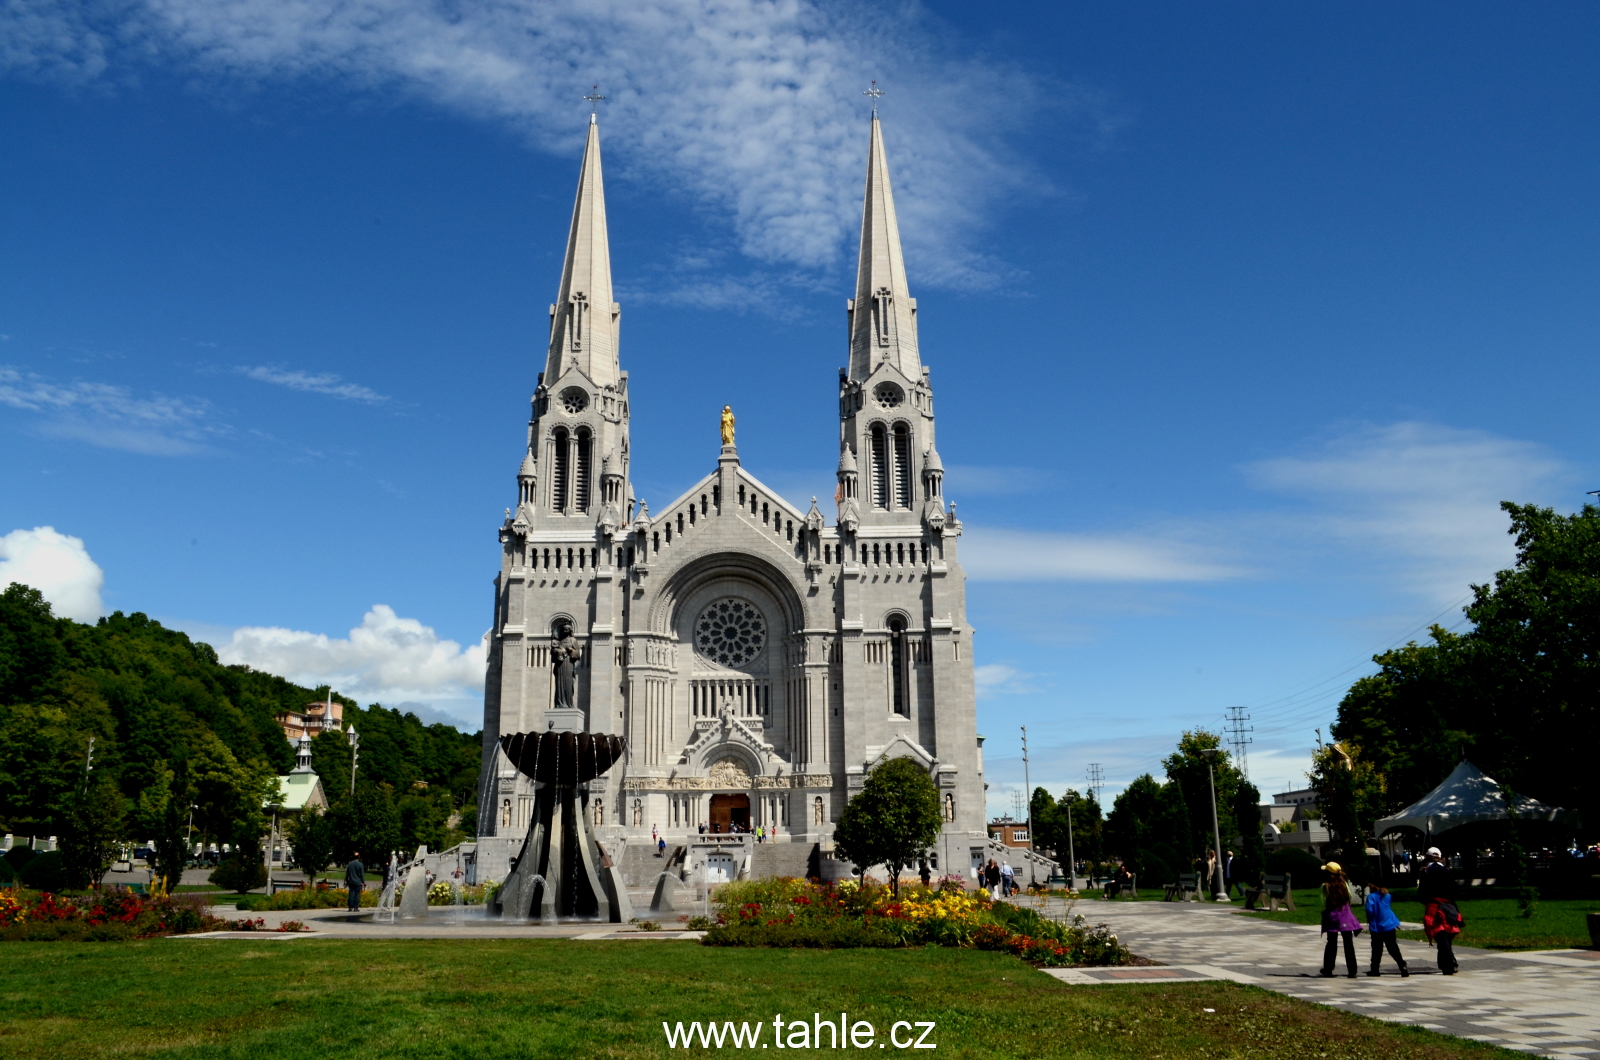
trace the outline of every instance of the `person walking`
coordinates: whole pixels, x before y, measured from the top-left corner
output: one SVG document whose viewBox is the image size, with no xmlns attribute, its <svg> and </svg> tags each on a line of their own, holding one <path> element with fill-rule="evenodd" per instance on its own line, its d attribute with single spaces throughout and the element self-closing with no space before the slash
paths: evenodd
<svg viewBox="0 0 1600 1060">
<path fill-rule="evenodd" d="M 1323 965 L 1320 971 L 1320 977 L 1333 977 L 1339 941 L 1343 942 L 1348 978 L 1354 978 L 1358 975 L 1354 944 L 1354 936 L 1362 929 L 1351 909 L 1352 891 L 1340 863 L 1331 861 L 1322 867 L 1328 878 L 1322 885 L 1324 904 L 1321 929 L 1326 938 Z"/>
<path fill-rule="evenodd" d="M 1232 850 L 1227 850 L 1225 856 L 1223 865 L 1224 879 L 1224 893 L 1231 897 L 1234 889 L 1238 882 L 1235 877 L 1235 856 Z M 1242 885 L 1240 889 L 1242 897 Z"/>
<path fill-rule="evenodd" d="M 345 869 L 345 881 L 347 889 L 347 907 L 350 912 L 359 911 L 361 894 L 364 888 L 365 868 L 358 856 L 353 856 Z"/>
<path fill-rule="evenodd" d="M 1008 861 L 1000 867 L 1002 897 L 1008 897 L 1015 891 L 1015 877 L 1013 868 Z"/>
<path fill-rule="evenodd" d="M 1410 973 L 1406 962 L 1400 952 L 1397 940 L 1397 931 L 1401 922 L 1391 909 L 1391 897 L 1387 888 L 1376 884 L 1368 890 L 1365 905 L 1368 930 L 1371 937 L 1371 964 L 1366 976 L 1375 977 L 1381 976 L 1380 963 L 1385 948 L 1397 966 L 1402 977 L 1408 977 Z"/>
<path fill-rule="evenodd" d="M 928 863 L 926 859 L 920 861 L 919 875 L 923 888 L 929 888 L 931 881 L 931 871 Z"/>
<path fill-rule="evenodd" d="M 1457 907 L 1455 881 L 1438 847 L 1429 847 L 1426 853 L 1427 860 L 1419 875 L 1418 896 L 1424 907 L 1423 925 L 1430 942 L 1437 949 L 1437 965 L 1442 975 L 1454 975 L 1460 968 L 1453 954 L 1453 944 L 1465 922 Z"/>
<path fill-rule="evenodd" d="M 1001 878 L 1000 872 L 997 862 L 991 857 L 983 871 L 983 881 L 991 895 L 998 894 Z"/>
</svg>

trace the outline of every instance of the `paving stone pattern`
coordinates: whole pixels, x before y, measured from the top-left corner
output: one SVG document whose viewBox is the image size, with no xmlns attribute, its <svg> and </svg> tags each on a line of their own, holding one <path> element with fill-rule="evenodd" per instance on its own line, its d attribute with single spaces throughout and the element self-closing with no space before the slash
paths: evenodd
<svg viewBox="0 0 1600 1060">
<path fill-rule="evenodd" d="M 1068 970 L 1056 977 L 1068 982 L 1188 981 L 1223 977 L 1395 1023 L 1406 1023 L 1539 1055 L 1569 1060 L 1594 1060 L 1600 1052 L 1600 952 L 1583 949 L 1514 953 L 1455 947 L 1461 972 L 1449 977 L 1438 974 L 1434 951 L 1425 942 L 1401 941 L 1400 946 L 1413 974 L 1402 980 L 1386 954 L 1381 978 L 1366 978 L 1371 946 L 1365 933 L 1356 939 L 1360 978 L 1345 978 L 1342 947 L 1334 979 L 1318 979 L 1324 944 L 1316 927 L 1257 920 L 1224 908 L 1191 903 L 1082 901 L 1073 909 L 1096 923 L 1106 922 L 1136 954 L 1162 962 L 1163 967 L 1142 970 L 1178 974 L 1147 977 L 1106 974 L 1124 970 Z M 1044 911 L 1059 917 L 1066 904 L 1053 899 Z"/>
</svg>

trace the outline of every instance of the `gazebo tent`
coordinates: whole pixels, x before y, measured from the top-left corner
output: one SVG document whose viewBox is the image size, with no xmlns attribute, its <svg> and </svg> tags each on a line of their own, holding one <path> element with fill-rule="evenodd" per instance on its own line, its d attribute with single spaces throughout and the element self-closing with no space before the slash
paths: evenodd
<svg viewBox="0 0 1600 1060">
<path fill-rule="evenodd" d="M 1374 822 L 1374 833 L 1379 836 L 1400 828 L 1413 828 L 1432 836 L 1467 824 L 1511 819 L 1500 785 L 1464 758 L 1447 778 L 1434 790 L 1415 803 L 1394 815 Z M 1521 796 L 1513 800 L 1516 819 L 1547 822 L 1575 827 L 1579 824 L 1577 811 L 1548 806 L 1529 797 Z"/>
</svg>

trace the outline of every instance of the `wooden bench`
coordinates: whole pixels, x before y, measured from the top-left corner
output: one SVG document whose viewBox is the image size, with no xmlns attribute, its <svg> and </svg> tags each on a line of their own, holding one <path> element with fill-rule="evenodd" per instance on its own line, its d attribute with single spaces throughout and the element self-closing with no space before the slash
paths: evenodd
<svg viewBox="0 0 1600 1060">
<path fill-rule="evenodd" d="M 1290 873 L 1281 875 L 1263 875 L 1261 885 L 1245 889 L 1246 909 L 1257 909 L 1256 903 L 1265 897 L 1267 901 L 1266 911 L 1277 911 L 1280 901 L 1286 909 L 1292 910 L 1296 909 L 1292 896 L 1292 883 Z"/>
<path fill-rule="evenodd" d="M 1179 873 L 1177 882 L 1165 885 L 1164 901 L 1199 901 L 1199 873 Z"/>
<path fill-rule="evenodd" d="M 1106 881 L 1104 885 L 1104 897 L 1109 898 L 1118 898 L 1125 897 L 1133 900 L 1137 900 L 1137 874 L 1130 874 L 1130 880 L 1126 885 L 1119 888 L 1115 880 Z M 1116 888 L 1116 893 L 1112 892 Z"/>
</svg>

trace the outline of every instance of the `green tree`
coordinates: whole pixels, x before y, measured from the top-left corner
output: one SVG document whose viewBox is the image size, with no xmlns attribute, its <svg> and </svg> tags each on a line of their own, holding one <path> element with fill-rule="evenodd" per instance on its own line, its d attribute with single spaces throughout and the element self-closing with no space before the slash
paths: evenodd
<svg viewBox="0 0 1600 1060">
<path fill-rule="evenodd" d="M 308 807 L 299 814 L 286 831 L 294 852 L 295 862 L 307 878 L 308 884 L 313 883 L 317 873 L 326 868 L 333 859 L 335 844 L 334 823 L 330 816 L 313 807 Z"/>
<path fill-rule="evenodd" d="M 1313 755 L 1313 768 L 1308 777 L 1317 797 L 1319 814 L 1341 845 L 1346 871 L 1358 880 L 1375 875 L 1375 866 L 1368 864 L 1365 852 L 1374 821 L 1383 815 L 1387 800 L 1384 778 L 1353 744 L 1327 744 Z"/>
<path fill-rule="evenodd" d="M 390 853 L 399 849 L 402 840 L 400 816 L 391 789 L 388 785 L 358 784 L 357 791 L 333 804 L 329 811 L 334 839 L 333 856 L 337 862 L 347 862 L 356 856 L 370 865 L 386 859 Z"/>
<path fill-rule="evenodd" d="M 1153 832 L 1161 804 L 1161 786 L 1149 773 L 1136 777 L 1115 799 L 1104 828 L 1105 843 L 1109 853 L 1125 862 L 1133 872 L 1142 871 L 1138 864 L 1140 852 L 1149 848 L 1155 840 Z"/>
<path fill-rule="evenodd" d="M 1174 753 L 1162 761 L 1170 782 L 1180 788 L 1188 821 L 1186 835 L 1177 835 L 1183 826 L 1174 820 L 1169 841 L 1188 858 L 1197 858 L 1216 844 L 1213 833 L 1211 777 L 1207 775 L 1215 770 L 1217 821 L 1221 827 L 1228 807 L 1233 804 L 1241 777 L 1227 752 L 1221 749 L 1221 735 L 1202 729 L 1183 732 Z M 1216 750 L 1214 758 L 1207 760 L 1205 750 Z"/>
<path fill-rule="evenodd" d="M 1237 834 L 1237 846 L 1235 850 L 1234 879 L 1253 882 L 1264 869 L 1266 852 L 1262 832 L 1259 790 L 1249 780 L 1240 780 L 1234 794 L 1231 825 Z M 1224 842 L 1230 841 L 1225 831 Z"/>
<path fill-rule="evenodd" d="M 1600 734 L 1600 529 L 1600 510 L 1589 504 L 1573 515 L 1559 515 L 1551 509 L 1503 502 L 1517 550 L 1515 566 L 1497 573 L 1492 583 L 1472 586 L 1473 600 L 1464 611 L 1472 627 L 1460 635 L 1435 627 L 1427 644 L 1413 644 L 1375 657 L 1379 672 L 1355 682 L 1341 703 L 1333 734 L 1342 743 L 1354 744 L 1387 782 L 1387 811 L 1412 803 L 1437 785 L 1464 756 L 1502 783 L 1544 802 L 1579 809 L 1588 830 L 1600 823 L 1600 777 L 1588 762 Z"/>
<path fill-rule="evenodd" d="M 898 758 L 879 762 L 869 773 L 861 791 L 846 804 L 835 829 L 834 842 L 839 854 L 862 869 L 881 863 L 888 869 L 896 895 L 901 870 L 917 863 L 930 850 L 942 827 L 942 814 L 937 788 L 925 770 L 909 758 Z"/>
<path fill-rule="evenodd" d="M 1080 862 L 1096 862 L 1103 856 L 1103 825 L 1100 806 L 1097 801 L 1081 795 L 1074 789 L 1068 788 L 1059 800 L 1053 799 L 1043 787 L 1036 789 L 1030 802 L 1034 840 L 1037 848 L 1049 850 L 1064 867 L 1070 850 Z M 1069 818 L 1071 822 L 1070 844 L 1068 826 Z"/>
<path fill-rule="evenodd" d="M 117 856 L 120 836 L 126 818 L 127 800 L 109 777 L 99 776 L 87 782 L 74 802 L 68 821 L 68 828 L 61 840 L 60 851 L 71 887 L 97 886 Z"/>
</svg>

